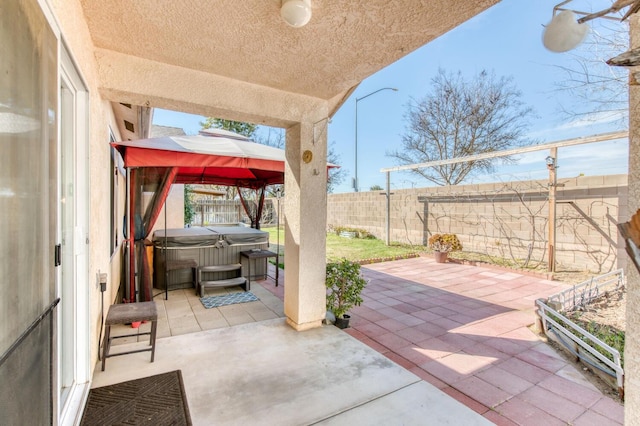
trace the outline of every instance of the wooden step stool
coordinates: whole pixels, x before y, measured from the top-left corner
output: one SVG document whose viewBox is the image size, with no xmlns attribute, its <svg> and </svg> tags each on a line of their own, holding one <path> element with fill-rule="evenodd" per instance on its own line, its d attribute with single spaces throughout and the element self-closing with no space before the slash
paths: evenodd
<svg viewBox="0 0 640 426">
<path fill-rule="evenodd" d="M 152 301 L 145 302 L 118 304 L 110 306 L 105 322 L 105 334 L 103 342 L 102 367 L 103 372 L 105 369 L 106 358 L 111 357 L 147 351 L 151 351 L 151 362 L 154 362 L 157 326 L 157 319 L 158 317 L 156 303 Z M 111 354 L 109 354 L 112 339 L 136 336 L 141 336 L 143 335 L 150 335 L 149 348 L 141 349 Z M 110 334 L 110 329 L 112 325 L 133 323 L 133 322 L 151 321 L 151 331 L 111 337 Z"/>
<path fill-rule="evenodd" d="M 244 287 L 245 291 L 249 291 L 250 290 L 248 282 L 242 275 L 242 266 L 239 262 L 234 264 L 230 264 L 209 266 L 201 266 L 197 268 L 197 276 L 196 293 L 200 292 L 200 297 L 204 297 L 205 293 L 205 288 L 210 287 L 226 287 L 240 285 Z M 211 280 L 202 280 L 203 273 L 228 272 L 232 271 L 236 271 L 236 277 L 223 279 Z"/>
</svg>

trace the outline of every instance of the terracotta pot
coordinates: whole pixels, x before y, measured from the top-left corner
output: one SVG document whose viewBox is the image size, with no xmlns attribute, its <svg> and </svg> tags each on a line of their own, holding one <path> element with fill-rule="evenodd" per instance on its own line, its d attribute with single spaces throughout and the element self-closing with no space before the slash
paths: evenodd
<svg viewBox="0 0 640 426">
<path fill-rule="evenodd" d="M 434 252 L 435 261 L 438 263 L 445 263 L 447 260 L 448 256 L 448 252 Z"/>
</svg>

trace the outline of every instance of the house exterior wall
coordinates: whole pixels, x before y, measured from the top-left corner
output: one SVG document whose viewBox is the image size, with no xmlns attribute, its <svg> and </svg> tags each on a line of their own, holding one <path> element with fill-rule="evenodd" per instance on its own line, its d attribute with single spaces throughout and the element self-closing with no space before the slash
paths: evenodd
<svg viewBox="0 0 640 426">
<path fill-rule="evenodd" d="M 165 208 L 166 210 L 166 218 L 167 222 L 166 225 L 167 229 L 178 228 L 182 228 L 185 226 L 184 215 L 184 184 L 175 184 L 177 185 L 172 185 L 164 205 L 161 210 L 157 220 L 152 229 L 151 236 L 156 230 L 165 228 Z"/>
<path fill-rule="evenodd" d="M 637 270 L 630 261 L 627 270 L 626 334 L 625 339 L 625 424 L 631 425 L 640 424 L 640 359 L 637 355 L 640 351 L 640 278 Z M 629 84 L 629 189 L 628 208 L 629 214 L 634 214 L 640 207 L 640 86 L 636 84 Z M 630 48 L 640 48 L 640 17 L 637 13 L 629 18 L 631 39 Z"/>
<path fill-rule="evenodd" d="M 529 257 L 529 266 L 547 260 L 548 219 L 547 180 L 393 190 L 390 203 L 390 241 L 425 246 L 429 236 L 435 233 L 454 233 L 458 235 L 466 251 L 473 251 L 522 262 Z M 625 264 L 622 245 L 618 239 L 616 224 L 627 219 L 627 175 L 613 175 L 560 179 L 557 197 L 557 263 L 594 272 L 606 271 Z M 365 229 L 383 241 L 386 235 L 386 197 L 382 191 L 329 194 L 327 210 L 329 226 L 343 226 Z"/>
<path fill-rule="evenodd" d="M 126 214 L 126 177 L 124 168 L 118 167 L 117 174 L 115 177 L 117 188 L 114 195 L 114 207 L 115 211 L 113 212 L 116 237 L 116 245 L 110 259 L 109 282 L 114 283 L 120 283 L 124 274 L 124 218 Z M 118 298 L 119 285 L 110 285 L 106 297 L 105 304 L 115 303 Z M 112 126 L 114 136 L 118 134 L 117 126 Z M 110 123 L 115 122 L 115 117 L 110 113 Z"/>
</svg>

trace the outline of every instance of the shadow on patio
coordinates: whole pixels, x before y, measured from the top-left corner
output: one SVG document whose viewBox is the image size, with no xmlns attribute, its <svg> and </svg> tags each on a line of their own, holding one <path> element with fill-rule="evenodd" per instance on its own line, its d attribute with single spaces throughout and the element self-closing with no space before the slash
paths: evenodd
<svg viewBox="0 0 640 426">
<path fill-rule="evenodd" d="M 486 419 L 499 424 L 622 424 L 623 406 L 603 394 L 581 376 L 581 372 L 557 354 L 526 327 L 534 321 L 534 299 L 557 292 L 564 284 L 504 271 L 453 264 L 438 264 L 426 257 L 363 266 L 362 271 L 370 281 L 364 293 L 365 303 L 352 311 L 352 327 L 344 332 L 331 326 L 299 333 L 284 325 L 282 308 L 283 286 L 275 287 L 270 279 L 252 287 L 261 301 L 206 310 L 192 291 L 172 292 L 168 301 L 159 300 L 161 319 L 166 321 L 159 340 L 154 364 L 149 363 L 148 353 L 110 358 L 105 372 L 95 371 L 93 388 L 181 368 L 194 424 L 424 424 L 426 418 L 433 423 L 480 424 Z"/>
<path fill-rule="evenodd" d="M 347 332 L 497 424 L 623 424 L 623 407 L 613 399 L 603 394 L 582 376 L 577 365 L 568 361 L 527 328 L 535 322 L 534 303 L 536 299 L 558 292 L 565 284 L 509 271 L 453 264 L 439 264 L 427 257 L 363 266 L 364 275 L 371 280 L 364 293 L 364 304 L 353 311 L 351 328 Z"/>
</svg>

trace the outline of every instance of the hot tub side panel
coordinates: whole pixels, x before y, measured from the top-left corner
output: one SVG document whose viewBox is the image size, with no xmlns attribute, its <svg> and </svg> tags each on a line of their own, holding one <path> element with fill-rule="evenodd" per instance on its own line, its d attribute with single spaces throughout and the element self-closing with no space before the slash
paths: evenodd
<svg viewBox="0 0 640 426">
<path fill-rule="evenodd" d="M 154 249 L 154 272 L 153 277 L 154 287 L 165 290 L 165 270 L 164 266 L 165 252 L 167 260 L 196 260 L 199 266 L 213 266 L 237 263 L 242 263 L 242 274 L 246 277 L 248 269 L 247 259 L 241 258 L 240 252 L 254 248 L 268 249 L 269 243 L 269 236 L 267 232 L 244 227 L 213 227 L 205 228 L 167 229 L 166 242 L 164 229 L 155 232 L 153 237 Z M 188 269 L 169 271 L 169 289 L 192 288 L 192 271 Z M 265 262 L 256 262 L 252 267 L 252 275 L 257 275 L 256 280 L 266 276 Z M 207 280 L 214 280 L 235 277 L 235 271 L 227 272 L 209 273 L 205 276 Z"/>
</svg>

